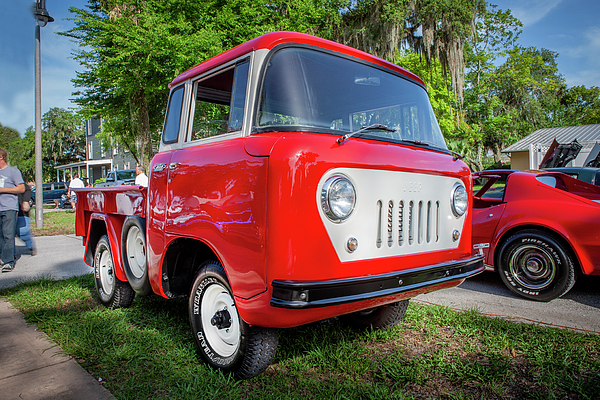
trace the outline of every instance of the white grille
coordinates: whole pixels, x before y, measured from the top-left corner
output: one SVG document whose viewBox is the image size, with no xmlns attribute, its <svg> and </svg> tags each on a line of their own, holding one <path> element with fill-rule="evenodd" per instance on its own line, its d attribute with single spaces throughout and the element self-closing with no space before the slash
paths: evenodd
<svg viewBox="0 0 600 400">
<path fill-rule="evenodd" d="M 376 212 L 377 228 L 375 245 L 378 249 L 385 245 L 390 248 L 395 246 L 398 247 L 435 243 L 439 241 L 440 217 L 440 204 L 439 200 L 414 200 L 406 199 L 385 201 L 381 199 L 377 201 Z"/>
</svg>

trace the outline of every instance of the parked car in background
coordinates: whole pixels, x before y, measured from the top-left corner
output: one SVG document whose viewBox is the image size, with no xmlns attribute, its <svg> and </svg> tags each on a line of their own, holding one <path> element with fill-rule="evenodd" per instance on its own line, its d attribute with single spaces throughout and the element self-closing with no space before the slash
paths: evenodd
<svg viewBox="0 0 600 400">
<path fill-rule="evenodd" d="M 566 174 L 572 177 L 586 182 L 595 185 L 600 186 L 600 168 L 576 167 L 564 167 L 560 168 L 553 168 L 543 169 L 546 171 L 561 172 Z"/>
<path fill-rule="evenodd" d="M 68 188 L 68 184 L 64 182 L 52 182 L 50 183 L 44 183 L 42 188 L 43 194 L 43 203 L 54 203 L 54 200 L 60 200 L 61 196 L 67 193 Z M 35 186 L 31 188 L 32 192 L 32 198 L 31 203 L 34 204 L 35 200 L 36 187 Z"/>
<path fill-rule="evenodd" d="M 474 253 L 484 253 L 486 269 L 496 270 L 507 287 L 517 295 L 532 300 L 549 301 L 568 293 L 579 275 L 600 275 L 600 187 L 573 178 L 562 173 L 551 171 L 525 171 L 495 170 L 474 173 L 473 229 L 472 238 Z"/>
<path fill-rule="evenodd" d="M 97 188 L 98 187 L 119 186 L 126 185 L 133 185 L 135 181 L 136 174 L 134 169 L 126 169 L 124 170 L 117 170 L 109 172 L 106 177 L 105 182 L 96 184 Z"/>
</svg>

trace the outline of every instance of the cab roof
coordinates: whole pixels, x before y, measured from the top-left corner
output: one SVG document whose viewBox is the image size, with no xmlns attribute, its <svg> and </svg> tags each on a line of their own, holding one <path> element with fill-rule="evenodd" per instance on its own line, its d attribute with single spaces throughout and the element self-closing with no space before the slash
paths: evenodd
<svg viewBox="0 0 600 400">
<path fill-rule="evenodd" d="M 222 53 L 182 73 L 178 76 L 169 84 L 169 88 L 209 70 L 226 63 L 248 53 L 261 49 L 271 50 L 278 45 L 288 43 L 292 43 L 310 45 L 339 53 L 369 62 L 404 75 L 412 80 L 425 87 L 424 82 L 416 75 L 394 64 L 364 52 L 342 44 L 310 35 L 296 32 L 282 31 L 265 34 L 248 41 Z"/>
</svg>

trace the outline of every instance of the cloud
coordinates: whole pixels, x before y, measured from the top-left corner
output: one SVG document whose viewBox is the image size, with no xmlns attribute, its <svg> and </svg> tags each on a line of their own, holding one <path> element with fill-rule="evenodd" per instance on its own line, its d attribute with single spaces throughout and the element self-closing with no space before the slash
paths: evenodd
<svg viewBox="0 0 600 400">
<path fill-rule="evenodd" d="M 581 37 L 574 37 L 571 43 L 578 43 L 578 45 L 566 47 L 562 52 L 570 58 L 571 58 L 573 63 L 577 64 L 577 68 L 572 68 L 572 72 L 564 74 L 569 87 L 583 85 L 587 87 L 595 86 L 600 87 L 600 70 L 597 65 L 600 65 L 600 27 L 593 27 L 581 33 Z"/>
<path fill-rule="evenodd" d="M 523 24 L 524 28 L 530 26 L 541 20 L 552 10 L 565 0 L 529 0 L 527 1 L 515 1 L 514 3 L 507 6 L 511 11 L 513 16 L 520 20 Z"/>
</svg>

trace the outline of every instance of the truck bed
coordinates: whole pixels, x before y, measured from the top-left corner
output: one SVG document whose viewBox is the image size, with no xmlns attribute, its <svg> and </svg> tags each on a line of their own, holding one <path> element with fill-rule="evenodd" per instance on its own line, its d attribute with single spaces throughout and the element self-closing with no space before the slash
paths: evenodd
<svg viewBox="0 0 600 400">
<path fill-rule="evenodd" d="M 147 188 L 139 186 L 116 186 L 110 187 L 76 189 L 77 199 L 75 233 L 78 236 L 83 236 L 85 246 L 85 239 L 88 235 L 89 223 L 94 214 L 98 214 L 106 216 L 110 215 L 126 217 L 126 216 L 133 215 L 146 218 L 146 206 Z"/>
</svg>

